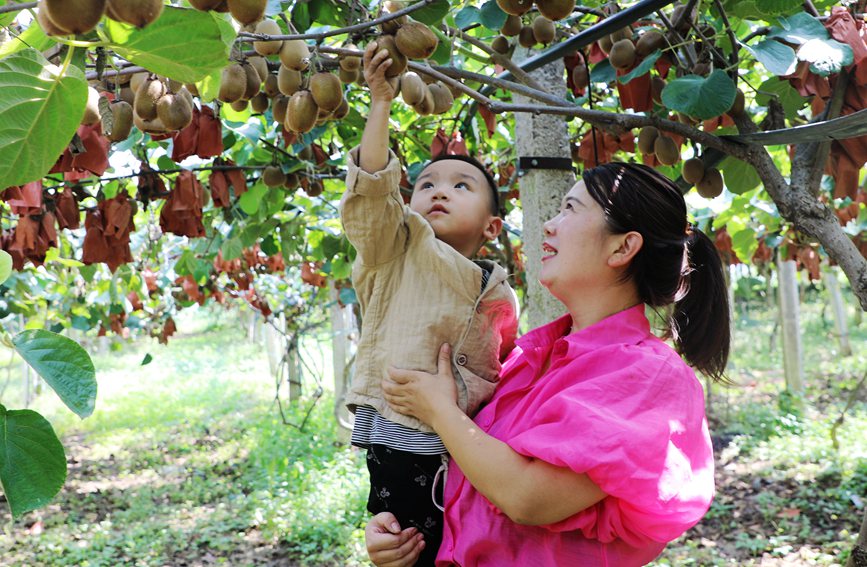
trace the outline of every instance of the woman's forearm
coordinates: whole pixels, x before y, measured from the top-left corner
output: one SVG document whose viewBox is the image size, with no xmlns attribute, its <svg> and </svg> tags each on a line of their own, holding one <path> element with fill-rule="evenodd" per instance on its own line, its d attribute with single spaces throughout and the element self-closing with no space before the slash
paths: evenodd
<svg viewBox="0 0 867 567">
<path fill-rule="evenodd" d="M 569 469 L 555 466 L 542 460 L 529 458 L 518 453 L 505 443 L 485 433 L 456 406 L 447 406 L 438 413 L 432 426 L 442 439 L 447 449 L 469 482 L 502 512 L 518 524 L 538 525 L 553 523 L 567 518 L 594 504 L 605 497 L 605 493 L 584 474 L 579 474 Z"/>
<path fill-rule="evenodd" d="M 359 165 L 365 172 L 373 174 L 384 169 L 388 162 L 389 124 L 391 101 L 386 101 L 379 99 L 374 99 L 371 103 L 369 114 L 362 137 L 359 153 Z"/>
</svg>

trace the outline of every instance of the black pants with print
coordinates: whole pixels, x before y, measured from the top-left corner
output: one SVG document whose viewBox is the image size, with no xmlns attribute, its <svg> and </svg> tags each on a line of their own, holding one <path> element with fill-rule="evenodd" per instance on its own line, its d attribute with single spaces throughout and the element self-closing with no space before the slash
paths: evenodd
<svg viewBox="0 0 867 567">
<path fill-rule="evenodd" d="M 415 566 L 432 567 L 442 539 L 443 523 L 443 514 L 434 504 L 432 498 L 432 488 L 436 474 L 442 463 L 440 455 L 421 455 L 389 448 L 383 445 L 372 444 L 367 451 L 367 465 L 370 475 L 371 487 L 368 500 L 368 509 L 373 515 L 387 510 L 395 515 L 402 529 L 414 526 L 424 535 L 425 547 Z M 436 500 L 442 505 L 444 477 L 441 477 L 436 488 Z"/>
</svg>

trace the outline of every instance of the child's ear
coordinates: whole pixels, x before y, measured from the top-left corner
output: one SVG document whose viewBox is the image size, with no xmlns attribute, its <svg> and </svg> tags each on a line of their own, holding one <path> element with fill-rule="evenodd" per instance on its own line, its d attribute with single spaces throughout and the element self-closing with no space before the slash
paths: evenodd
<svg viewBox="0 0 867 567">
<path fill-rule="evenodd" d="M 496 239 L 499 235 L 503 226 L 503 221 L 499 216 L 489 216 L 488 222 L 483 231 L 483 235 L 486 241 L 491 241 Z"/>
</svg>

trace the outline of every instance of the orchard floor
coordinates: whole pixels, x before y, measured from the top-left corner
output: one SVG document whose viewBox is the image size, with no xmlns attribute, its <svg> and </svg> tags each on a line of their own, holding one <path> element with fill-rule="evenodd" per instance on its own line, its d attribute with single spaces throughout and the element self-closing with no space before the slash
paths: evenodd
<svg viewBox="0 0 867 567">
<path fill-rule="evenodd" d="M 52 505 L 12 522 L 4 502 L 0 507 L 0 565 L 150 566 L 269 565 L 364 566 L 363 533 L 366 485 L 362 456 L 342 443 L 332 416 L 332 398 L 327 391 L 318 401 L 308 395 L 286 410 L 286 426 L 274 401 L 275 389 L 262 345 L 247 340 L 237 324 L 222 317 L 200 315 L 178 325 L 182 332 L 167 347 L 144 341 L 95 357 L 100 391 L 95 414 L 82 422 L 59 405 L 48 391 L 33 406 L 54 424 L 66 447 L 70 477 Z M 711 427 L 717 449 L 717 497 L 706 519 L 672 544 L 654 565 L 747 566 L 843 565 L 856 535 L 867 499 L 867 390 L 863 389 L 837 432 L 840 450 L 833 449 L 829 430 L 867 366 L 865 355 L 838 357 L 830 323 L 822 318 L 821 306 L 807 305 L 803 315 L 808 389 L 802 410 L 783 391 L 779 347 L 772 348 L 775 321 L 767 311 L 740 313 L 731 373 L 737 388 L 712 388 Z M 328 376 L 321 362 L 329 358 L 311 339 L 306 355 L 311 365 L 320 360 L 319 376 Z M 14 410 L 17 375 L 3 393 L 4 404 Z M 852 345 L 866 344 L 867 324 L 853 334 Z M 310 378 L 304 386 L 311 395 L 317 386 Z M 154 358 L 148 365 L 140 365 L 147 353 Z M 0 392 L 6 378 L 0 368 Z M 298 428 L 313 407 L 302 431 Z"/>
</svg>

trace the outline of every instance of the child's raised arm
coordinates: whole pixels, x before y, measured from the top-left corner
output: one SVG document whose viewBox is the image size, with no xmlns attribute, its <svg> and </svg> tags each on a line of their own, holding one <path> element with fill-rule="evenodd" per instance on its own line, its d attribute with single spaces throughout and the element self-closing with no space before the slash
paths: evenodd
<svg viewBox="0 0 867 567">
<path fill-rule="evenodd" d="M 385 72 L 392 63 L 388 51 L 384 49 L 377 51 L 377 42 L 371 41 L 365 50 L 363 58 L 363 72 L 371 94 L 371 104 L 368 118 L 363 134 L 359 154 L 359 166 L 367 173 L 375 173 L 383 169 L 388 161 L 389 126 L 388 122 L 390 113 L 391 103 L 395 95 L 395 89 L 386 77 Z"/>
</svg>

